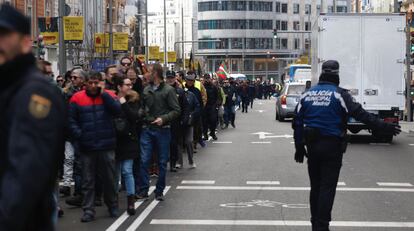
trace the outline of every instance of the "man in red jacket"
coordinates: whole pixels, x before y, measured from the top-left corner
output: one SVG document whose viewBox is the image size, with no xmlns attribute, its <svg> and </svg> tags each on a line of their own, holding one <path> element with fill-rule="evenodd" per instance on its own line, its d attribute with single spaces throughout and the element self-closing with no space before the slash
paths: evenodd
<svg viewBox="0 0 414 231">
<path fill-rule="evenodd" d="M 121 112 L 121 108 L 120 104 L 116 99 L 114 92 L 105 89 L 105 84 L 100 73 L 93 73 L 85 79 L 86 89 L 79 92 L 72 96 L 69 107 L 69 125 L 72 137 L 78 142 L 81 155 L 83 184 L 82 182 L 83 200 L 82 206 L 84 211 L 84 215 L 81 219 L 82 222 L 89 222 L 94 220 L 95 214 L 94 206 L 95 196 L 95 178 L 98 173 L 104 186 L 104 199 L 111 217 L 117 217 L 119 213 L 115 180 L 116 169 L 115 160 L 116 136 L 113 124 L 113 117 L 117 115 Z"/>
</svg>

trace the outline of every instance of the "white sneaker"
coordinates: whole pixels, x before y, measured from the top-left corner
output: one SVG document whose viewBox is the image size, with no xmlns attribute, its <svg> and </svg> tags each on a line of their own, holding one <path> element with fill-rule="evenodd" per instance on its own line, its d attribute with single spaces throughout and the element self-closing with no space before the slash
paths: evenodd
<svg viewBox="0 0 414 231">
<path fill-rule="evenodd" d="M 197 167 L 195 163 L 194 162 L 191 166 L 190 164 L 190 169 L 195 169 Z"/>
<path fill-rule="evenodd" d="M 181 169 L 182 166 L 180 164 L 176 164 L 175 167 L 175 168 L 180 169 Z"/>
</svg>

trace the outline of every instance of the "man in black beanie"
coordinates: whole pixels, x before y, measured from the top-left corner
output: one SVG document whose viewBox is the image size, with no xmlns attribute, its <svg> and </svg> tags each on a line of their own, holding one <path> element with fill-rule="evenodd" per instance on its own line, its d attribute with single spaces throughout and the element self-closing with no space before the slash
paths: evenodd
<svg viewBox="0 0 414 231">
<path fill-rule="evenodd" d="M 0 5 L 0 74 L 2 81 L 0 88 L 0 146 L 0 231 L 21 231 L 25 230 L 42 231 L 48 231 L 55 230 L 55 219 L 57 215 L 57 207 L 54 192 L 57 176 L 59 159 L 63 156 L 65 123 L 66 114 L 62 96 L 58 88 L 52 86 L 37 68 L 35 58 L 32 53 L 32 45 L 30 33 L 30 20 L 8 4 Z"/>
<path fill-rule="evenodd" d="M 346 134 L 346 127 L 349 115 L 373 128 L 381 130 L 385 133 L 396 135 L 401 132 L 400 127 L 395 124 L 389 124 L 379 120 L 376 116 L 365 111 L 360 104 L 355 102 L 350 94 L 345 90 L 339 87 L 339 62 L 332 60 L 323 63 L 319 83 L 304 93 L 296 109 L 296 114 L 292 126 L 294 130 L 295 148 L 296 148 L 295 159 L 296 162 L 302 163 L 306 155 L 308 159 L 308 170 L 311 184 L 310 201 L 312 231 L 329 231 L 329 223 L 331 220 L 331 213 L 342 162 L 343 153 L 345 153 L 347 143 L 345 138 Z"/>
</svg>

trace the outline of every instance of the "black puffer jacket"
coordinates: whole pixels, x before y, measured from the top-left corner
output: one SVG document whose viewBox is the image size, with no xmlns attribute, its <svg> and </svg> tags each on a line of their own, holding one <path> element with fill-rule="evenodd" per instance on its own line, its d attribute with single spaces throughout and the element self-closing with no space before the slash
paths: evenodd
<svg viewBox="0 0 414 231">
<path fill-rule="evenodd" d="M 121 105 L 122 111 L 120 117 L 121 118 L 127 121 L 127 128 L 126 132 L 118 133 L 117 134 L 116 159 L 120 161 L 130 159 L 134 159 L 139 157 L 140 148 L 139 147 L 139 136 L 137 127 L 140 123 L 142 119 L 142 115 L 140 112 L 141 105 L 138 101 L 131 101 Z"/>
</svg>

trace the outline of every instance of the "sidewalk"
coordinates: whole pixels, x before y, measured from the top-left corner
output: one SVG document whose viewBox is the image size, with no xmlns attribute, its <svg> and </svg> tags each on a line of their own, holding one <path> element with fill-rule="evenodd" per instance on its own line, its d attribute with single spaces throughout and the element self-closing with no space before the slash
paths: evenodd
<svg viewBox="0 0 414 231">
<path fill-rule="evenodd" d="M 412 122 L 400 121 L 400 124 L 403 132 L 412 134 L 414 137 L 414 122 Z"/>
</svg>

